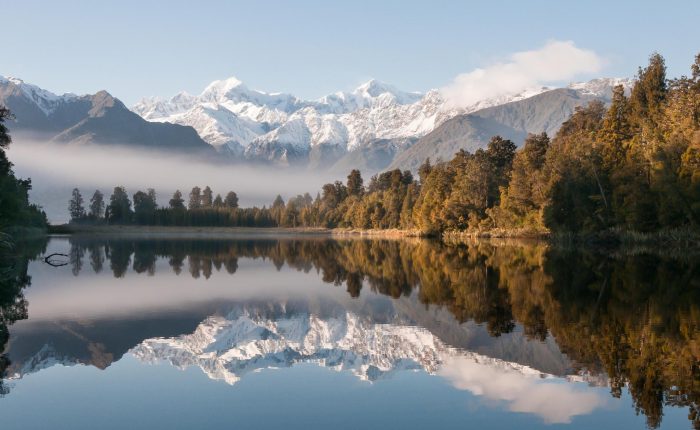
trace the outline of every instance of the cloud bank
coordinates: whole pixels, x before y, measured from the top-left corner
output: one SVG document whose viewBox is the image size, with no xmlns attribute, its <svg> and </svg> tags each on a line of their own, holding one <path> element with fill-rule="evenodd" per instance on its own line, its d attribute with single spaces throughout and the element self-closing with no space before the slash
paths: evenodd
<svg viewBox="0 0 700 430">
<path fill-rule="evenodd" d="M 96 189 L 100 189 L 108 198 L 115 186 L 125 186 L 130 196 L 137 191 L 151 187 L 156 189 L 158 205 L 166 205 L 175 190 L 180 189 L 186 197 L 193 186 L 210 186 L 214 192 L 224 195 L 230 190 L 237 192 L 242 206 L 269 205 L 278 193 L 285 198 L 306 192 L 315 194 L 323 184 L 337 178 L 329 174 L 251 166 L 213 163 L 186 157 L 117 146 L 83 145 L 68 145 L 34 142 L 16 138 L 8 152 L 10 160 L 15 164 L 14 169 L 18 176 L 32 179 L 31 201 L 44 207 L 51 222 L 65 222 L 69 219 L 67 207 L 72 187 L 78 187 L 87 201 Z"/>
<path fill-rule="evenodd" d="M 448 106 L 455 108 L 467 107 L 483 99 L 516 94 L 526 89 L 541 86 L 548 83 L 560 81 L 569 81 L 580 75 L 598 73 L 604 64 L 602 58 L 592 51 L 579 48 L 571 41 L 551 41 L 538 50 L 517 52 L 511 55 L 508 61 L 496 63 L 484 68 L 479 68 L 467 73 L 458 75 L 451 84 L 441 89 L 441 93 L 447 101 Z"/>
</svg>

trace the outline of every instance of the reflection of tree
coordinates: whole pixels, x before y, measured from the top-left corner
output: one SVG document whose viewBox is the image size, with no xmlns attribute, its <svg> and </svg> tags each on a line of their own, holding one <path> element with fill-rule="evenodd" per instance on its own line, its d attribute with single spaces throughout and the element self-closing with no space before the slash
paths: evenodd
<svg viewBox="0 0 700 430">
<path fill-rule="evenodd" d="M 46 242 L 41 240 L 18 242 L 12 250 L 0 249 L 0 398 L 9 392 L 8 387 L 3 384 L 3 379 L 10 362 L 6 355 L 2 354 L 9 339 L 9 326 L 16 321 L 27 318 L 27 302 L 23 294 L 23 289 L 30 284 L 31 280 L 27 273 L 29 259 L 34 257 L 44 250 Z"/>
<path fill-rule="evenodd" d="M 646 415 L 649 427 L 660 425 L 664 405 L 689 406 L 691 422 L 700 429 L 700 265 L 690 257 L 683 260 L 651 254 L 616 255 L 552 249 L 541 244 L 497 245 L 482 242 L 468 245 L 452 246 L 430 241 L 335 240 L 321 239 L 297 240 L 110 240 L 103 242 L 114 276 L 123 276 L 133 258 L 133 271 L 154 273 L 157 257 L 164 257 L 175 273 L 180 274 L 187 258 L 189 276 L 208 279 L 214 271 L 236 272 L 239 258 L 264 259 L 280 269 L 284 265 L 303 272 L 317 270 L 324 282 L 339 286 L 345 284 L 350 297 L 359 297 L 363 288 L 396 298 L 416 292 L 419 300 L 426 304 L 445 307 L 461 322 L 470 320 L 485 325 L 493 337 L 510 332 L 519 323 L 527 337 L 543 341 L 550 333 L 579 370 L 608 374 L 613 395 L 618 397 L 627 386 L 638 412 Z M 90 248 L 95 243 L 73 239 L 72 245 Z"/>
</svg>

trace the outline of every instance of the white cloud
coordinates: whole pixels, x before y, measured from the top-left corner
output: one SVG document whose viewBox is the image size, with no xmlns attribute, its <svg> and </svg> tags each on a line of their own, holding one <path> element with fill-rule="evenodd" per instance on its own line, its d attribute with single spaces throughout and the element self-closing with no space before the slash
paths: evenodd
<svg viewBox="0 0 700 430">
<path fill-rule="evenodd" d="M 558 81 L 567 81 L 583 74 L 591 74 L 599 72 L 603 65 L 603 59 L 593 51 L 579 48 L 571 41 L 550 41 L 540 49 L 520 52 L 511 55 L 508 61 L 496 63 L 484 68 L 479 68 L 467 73 L 458 75 L 451 84 L 441 89 L 442 93 L 450 107 L 467 107 L 483 99 L 518 93 L 526 89 Z"/>
<path fill-rule="evenodd" d="M 453 384 L 455 388 L 467 391 L 493 401 L 502 401 L 507 404 L 510 411 L 534 414 L 541 417 L 546 423 L 569 423 L 573 416 L 589 414 L 594 410 L 605 405 L 605 401 L 600 394 L 581 384 L 568 383 L 562 379 L 554 378 L 541 379 L 538 374 L 523 374 L 513 369 L 492 367 L 463 357 L 456 357 L 445 362 L 439 373 Z"/>
</svg>

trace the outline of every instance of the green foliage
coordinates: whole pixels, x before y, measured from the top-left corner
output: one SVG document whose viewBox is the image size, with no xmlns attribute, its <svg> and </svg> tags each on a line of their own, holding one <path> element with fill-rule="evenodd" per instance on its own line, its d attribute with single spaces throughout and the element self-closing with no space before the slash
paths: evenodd
<svg viewBox="0 0 700 430">
<path fill-rule="evenodd" d="M 29 203 L 29 192 L 31 188 L 31 180 L 16 178 L 12 169 L 12 164 L 6 156 L 5 150 L 12 141 L 5 124 L 6 120 L 12 119 L 11 113 L 4 107 L 0 105 L 0 229 L 11 227 L 35 227 L 43 229 L 48 225 L 45 213 L 36 205 Z"/>
<path fill-rule="evenodd" d="M 100 190 L 96 190 L 91 198 L 90 203 L 90 210 L 89 215 L 94 219 L 98 219 L 103 217 L 104 212 L 105 208 L 104 197 Z"/>
<path fill-rule="evenodd" d="M 72 192 L 72 196 L 69 202 L 68 210 L 72 221 L 80 221 L 86 217 L 86 212 L 84 206 L 84 200 L 78 188 L 74 188 Z"/>
<path fill-rule="evenodd" d="M 115 187 L 111 196 L 110 197 L 110 202 L 105 211 L 105 217 L 110 224 L 127 224 L 133 221 L 133 212 L 131 207 L 131 203 L 124 187 L 118 186 Z"/>
</svg>

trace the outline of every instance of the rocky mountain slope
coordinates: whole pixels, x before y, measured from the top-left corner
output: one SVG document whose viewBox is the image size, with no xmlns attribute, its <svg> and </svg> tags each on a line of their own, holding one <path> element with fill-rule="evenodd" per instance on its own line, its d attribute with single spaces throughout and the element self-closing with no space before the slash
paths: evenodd
<svg viewBox="0 0 700 430">
<path fill-rule="evenodd" d="M 60 96 L 15 78 L 5 78 L 0 76 L 0 104 L 8 107 L 15 116 L 15 120 L 8 123 L 11 132 L 15 137 L 24 135 L 32 138 L 67 143 L 84 144 L 88 143 L 105 144 L 117 144 L 175 151 L 205 153 L 213 153 L 212 147 L 200 138 L 195 130 L 191 127 L 180 125 L 149 122 L 132 112 L 120 101 L 105 91 L 101 91 L 93 95 L 78 96 L 73 94 L 65 94 Z"/>
<path fill-rule="evenodd" d="M 146 98 L 136 104 L 132 109 L 147 120 L 189 125 L 196 129 L 202 138 L 220 150 L 247 161 L 339 171 L 358 168 L 368 171 L 378 171 L 391 166 L 414 168 L 415 157 L 440 156 L 447 158 L 459 148 L 472 149 L 482 146 L 493 134 L 501 134 L 520 142 L 528 132 L 555 131 L 577 106 L 596 98 L 607 100 L 614 84 L 630 85 L 628 80 L 601 79 L 572 85 L 565 89 L 533 88 L 512 95 L 482 100 L 470 106 L 458 108 L 450 107 L 439 90 L 431 90 L 425 94 L 405 92 L 373 79 L 350 92 L 339 92 L 314 101 L 300 99 L 292 95 L 251 90 L 236 78 L 212 82 L 199 96 L 181 93 L 169 99 Z M 411 151 L 412 145 L 444 125 L 446 129 L 429 138 L 418 149 Z M 448 142 L 432 150 L 424 148 L 435 145 L 436 140 Z M 455 123 L 447 125 L 447 121 L 460 117 Z M 476 116 L 463 118 L 471 113 Z"/>
<path fill-rule="evenodd" d="M 458 115 L 446 121 L 424 136 L 408 149 L 397 155 L 389 167 L 414 170 L 427 158 L 449 160 L 458 150 L 462 149 L 472 152 L 479 148 L 485 147 L 491 137 L 496 135 L 513 140 L 516 144 L 520 145 L 528 133 L 540 133 L 544 131 L 553 136 L 562 124 L 574 111 L 576 107 L 585 105 L 594 100 L 609 102 L 613 86 L 620 84 L 629 89 L 633 83 L 629 80 L 623 79 L 598 79 L 585 83 L 573 84 L 566 88 L 553 89 L 524 99 L 481 109 L 474 112 Z"/>
</svg>

